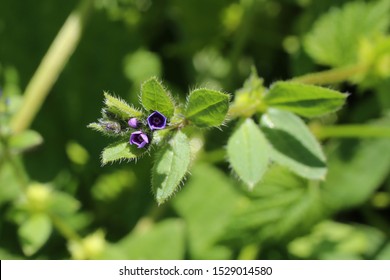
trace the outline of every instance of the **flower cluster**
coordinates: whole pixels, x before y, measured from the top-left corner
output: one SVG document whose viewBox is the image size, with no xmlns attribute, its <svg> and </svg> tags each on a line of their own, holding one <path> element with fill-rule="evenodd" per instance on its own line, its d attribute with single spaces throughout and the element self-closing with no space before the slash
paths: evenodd
<svg viewBox="0 0 390 280">
<path fill-rule="evenodd" d="M 166 127 L 167 119 L 163 114 L 157 111 L 155 111 L 149 115 L 147 119 L 147 123 L 151 131 L 156 130 L 164 129 Z M 141 130 L 139 130 L 132 133 L 131 133 L 129 142 L 131 145 L 135 145 L 139 148 L 143 148 L 150 143 L 149 138 L 147 134 Z M 140 123 L 136 118 L 132 118 L 128 121 L 128 125 L 133 128 L 139 128 L 140 124 Z"/>
</svg>

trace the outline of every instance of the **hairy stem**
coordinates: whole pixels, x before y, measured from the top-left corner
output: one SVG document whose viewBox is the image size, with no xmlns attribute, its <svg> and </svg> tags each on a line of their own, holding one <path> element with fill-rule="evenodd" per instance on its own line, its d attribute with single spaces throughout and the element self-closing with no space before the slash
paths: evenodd
<svg viewBox="0 0 390 280">
<path fill-rule="evenodd" d="M 311 73 L 291 79 L 291 81 L 303 83 L 308 84 L 314 84 L 321 85 L 338 83 L 343 82 L 349 79 L 358 74 L 364 73 L 367 69 L 367 65 L 356 64 L 358 65 L 354 65 L 345 67 L 336 68 L 328 70 L 315 73 Z"/>
<path fill-rule="evenodd" d="M 50 90 L 56 81 L 70 57 L 76 48 L 80 39 L 82 31 L 85 25 L 87 17 L 92 6 L 94 0 L 83 0 L 77 8 L 70 14 L 43 58 L 32 78 L 26 88 L 23 101 L 20 110 L 14 116 L 11 121 L 11 127 L 14 133 L 18 133 L 29 127 L 42 105 Z"/>
</svg>

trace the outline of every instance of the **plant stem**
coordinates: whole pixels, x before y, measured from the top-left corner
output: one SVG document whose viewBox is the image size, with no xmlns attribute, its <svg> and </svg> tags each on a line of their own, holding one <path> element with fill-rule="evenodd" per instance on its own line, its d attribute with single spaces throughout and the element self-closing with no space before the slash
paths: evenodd
<svg viewBox="0 0 390 280">
<path fill-rule="evenodd" d="M 72 240 L 79 241 L 83 239 L 77 234 L 79 233 L 76 232 L 59 218 L 59 217 L 52 214 L 50 214 L 50 218 L 52 222 L 55 227 L 61 234 L 64 237 L 69 241 L 70 240 Z"/>
<path fill-rule="evenodd" d="M 28 181 L 29 181 L 28 177 L 20 161 L 16 156 L 17 155 L 12 155 L 9 148 L 8 141 L 6 138 L 0 135 L 0 144 L 2 145 L 3 151 L 3 158 L 0 162 L 0 168 L 3 163 L 8 162 L 12 168 L 15 177 L 19 184 L 21 192 L 25 191 L 28 185 Z"/>
<path fill-rule="evenodd" d="M 336 68 L 329 70 L 313 73 L 308 74 L 291 79 L 291 81 L 296 82 L 308 84 L 314 84 L 321 85 L 339 83 L 345 81 L 358 74 L 364 73 L 367 69 L 366 65 L 359 64 L 345 67 Z"/>
<path fill-rule="evenodd" d="M 18 133 L 29 127 L 42 105 L 50 90 L 54 84 L 79 42 L 84 25 L 85 26 L 86 20 L 94 0 L 83 0 L 80 4 L 69 16 L 55 38 L 26 88 L 22 104 L 20 109 L 13 117 L 11 121 L 11 127 L 14 133 Z"/>
<path fill-rule="evenodd" d="M 245 246 L 241 249 L 237 258 L 239 260 L 255 260 L 259 252 L 260 248 L 261 247 L 257 244 L 250 244 Z"/>
<path fill-rule="evenodd" d="M 247 41 L 251 34 L 251 26 L 255 13 L 256 9 L 255 9 L 257 2 L 256 0 L 249 0 L 247 1 L 241 1 L 241 5 L 243 5 L 244 11 L 240 25 L 236 31 L 236 34 L 233 41 L 233 45 L 230 51 L 229 57 L 231 62 L 231 68 L 227 79 L 229 86 L 233 86 L 233 84 L 237 75 L 238 69 L 237 67 L 240 56 L 245 46 Z"/>
<path fill-rule="evenodd" d="M 352 138 L 356 137 L 361 138 L 390 138 L 390 128 L 385 126 L 371 125 L 345 125 L 323 126 L 314 124 L 314 125 L 309 126 L 318 139 L 335 138 Z"/>
</svg>

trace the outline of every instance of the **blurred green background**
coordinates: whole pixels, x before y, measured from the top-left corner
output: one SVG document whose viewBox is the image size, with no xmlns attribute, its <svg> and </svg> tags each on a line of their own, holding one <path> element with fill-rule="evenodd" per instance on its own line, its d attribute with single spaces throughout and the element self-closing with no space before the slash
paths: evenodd
<svg viewBox="0 0 390 280">
<path fill-rule="evenodd" d="M 263 180 L 251 193 L 233 176 L 225 159 L 224 147 L 234 125 L 200 133 L 191 142 L 198 152 L 189 176 L 179 192 L 166 204 L 157 207 L 150 189 L 151 158 L 147 156 L 137 161 L 100 167 L 100 151 L 111 141 L 85 127 L 100 117 L 104 89 L 138 106 L 138 94 L 141 82 L 152 76 L 161 77 L 176 97 L 184 99 L 187 92 L 195 87 L 205 86 L 233 93 L 241 87 L 254 64 L 267 86 L 275 81 L 337 66 L 315 61 L 303 47 L 304 39 L 320 16 L 350 1 L 344 0 L 243 0 L 239 1 L 227 0 L 93 0 L 86 25 L 75 51 L 66 64 L 31 126 L 43 139 L 36 135 L 20 140 L 40 144 L 26 150 L 22 143 L 23 155 L 14 156 L 28 179 L 27 189 L 21 190 L 18 176 L 0 149 L 0 225 L 0 259 L 7 259 L 227 259 L 390 259 L 390 139 L 329 139 L 323 142 L 328 159 L 329 173 L 324 182 L 309 182 L 278 166 L 272 167 Z M 15 107 L 51 43 L 70 13 L 77 7 L 79 1 L 27 0 L 23 1 L 1 0 L 0 5 L 0 85 L 3 91 L 3 106 Z M 386 77 L 372 83 L 346 82 L 333 86 L 351 93 L 345 106 L 338 114 L 327 117 L 334 123 L 346 124 L 379 123 L 390 126 L 390 79 Z M 388 34 L 389 14 L 384 11 L 382 32 Z M 50 212 L 48 220 L 39 215 Z M 10 98 L 6 106 L 5 96 Z"/>
</svg>

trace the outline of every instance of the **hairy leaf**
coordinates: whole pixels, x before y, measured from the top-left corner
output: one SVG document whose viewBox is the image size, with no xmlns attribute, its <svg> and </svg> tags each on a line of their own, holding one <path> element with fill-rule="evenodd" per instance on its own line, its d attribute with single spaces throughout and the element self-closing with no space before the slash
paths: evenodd
<svg viewBox="0 0 390 280">
<path fill-rule="evenodd" d="M 302 116 L 311 118 L 312 117 L 317 117 L 338 110 L 345 102 L 347 95 L 333 90 L 322 87 L 312 85 L 308 85 L 292 82 L 277 82 L 272 85 L 264 100 L 271 107 L 290 111 Z"/>
<path fill-rule="evenodd" d="M 191 92 L 188 99 L 185 116 L 190 122 L 197 126 L 202 128 L 205 127 L 220 126 L 224 121 L 229 108 L 229 95 L 218 91 L 206 89 L 198 89 Z"/>
<path fill-rule="evenodd" d="M 142 104 L 146 110 L 151 111 L 157 111 L 165 115 L 168 119 L 172 117 L 174 113 L 175 107 L 174 103 L 170 95 L 164 88 L 162 84 L 155 78 L 151 78 L 142 84 L 141 89 L 141 100 Z"/>
<path fill-rule="evenodd" d="M 324 179 L 327 169 L 325 161 L 325 157 L 319 144 L 306 125 L 299 117 L 289 112 L 273 109 L 269 109 L 267 113 L 262 116 L 261 121 L 262 128 L 269 142 L 272 146 L 271 159 L 280 164 L 290 169 L 301 176 L 311 179 Z"/>
<path fill-rule="evenodd" d="M 154 166 L 152 172 L 152 187 L 155 198 L 159 204 L 164 202 L 176 191 L 188 170 L 190 162 L 190 148 L 189 141 L 186 135 L 179 130 L 176 133 L 165 146 L 163 146 L 156 156 Z"/>
<path fill-rule="evenodd" d="M 101 158 L 102 165 L 104 165 L 111 162 L 123 160 L 132 160 L 138 158 L 144 151 L 145 153 L 145 149 L 139 149 L 133 145 L 130 145 L 128 141 L 124 140 L 117 142 L 111 144 L 104 149 L 102 153 Z"/>
<path fill-rule="evenodd" d="M 134 108 L 121 99 L 113 96 L 106 92 L 104 92 L 105 100 L 104 102 L 107 109 L 110 113 L 114 114 L 122 119 L 126 120 L 132 117 L 140 117 L 142 116 L 142 112 Z"/>
<path fill-rule="evenodd" d="M 229 161 L 233 169 L 240 179 L 246 183 L 251 189 L 257 183 L 259 182 L 267 168 L 269 159 L 269 146 L 263 134 L 253 120 L 249 118 L 245 120 L 231 136 L 228 141 L 227 152 Z"/>
</svg>

